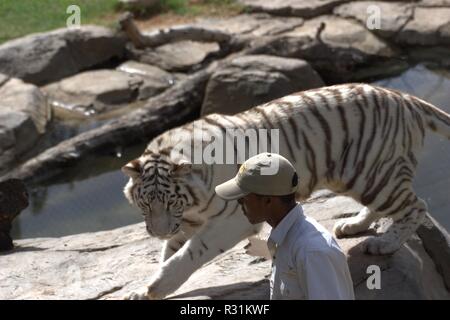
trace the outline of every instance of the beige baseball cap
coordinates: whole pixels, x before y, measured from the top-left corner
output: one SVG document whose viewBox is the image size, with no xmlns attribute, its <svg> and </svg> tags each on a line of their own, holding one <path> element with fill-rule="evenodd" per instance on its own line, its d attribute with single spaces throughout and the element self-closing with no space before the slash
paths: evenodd
<svg viewBox="0 0 450 320">
<path fill-rule="evenodd" d="M 298 183 L 298 177 L 295 169 L 289 161 L 281 155 L 273 153 L 262 153 L 250 158 L 241 165 L 238 174 L 232 179 L 215 187 L 215 191 L 218 196 L 226 200 L 235 200 L 243 197 L 251 193 L 262 195 L 280 196 L 294 193 L 297 189 Z"/>
</svg>

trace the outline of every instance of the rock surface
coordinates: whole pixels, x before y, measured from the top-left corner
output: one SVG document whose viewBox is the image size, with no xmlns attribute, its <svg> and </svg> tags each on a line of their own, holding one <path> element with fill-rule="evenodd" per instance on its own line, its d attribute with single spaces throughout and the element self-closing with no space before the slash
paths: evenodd
<svg viewBox="0 0 450 320">
<path fill-rule="evenodd" d="M 144 63 L 156 66 L 167 71 L 186 71 L 201 63 L 210 55 L 218 52 L 220 48 L 217 43 L 203 43 L 191 41 L 178 41 L 180 42 L 170 43 L 154 48 L 147 48 L 143 50 L 132 49 L 132 57 L 137 60 Z"/>
<path fill-rule="evenodd" d="M 239 0 L 240 3 L 246 6 L 247 10 L 258 12 L 265 12 L 276 15 L 291 16 L 295 16 L 307 18 L 315 17 L 322 14 L 330 13 L 335 6 L 346 2 L 350 0 L 274 0 L 270 1 L 262 0 Z"/>
<path fill-rule="evenodd" d="M 368 29 L 373 32 L 383 37 L 393 37 L 399 32 L 412 17 L 414 13 L 413 9 L 414 5 L 411 3 L 395 2 L 373 1 L 358 1 L 344 4 L 335 8 L 333 13 L 339 16 L 345 18 L 355 19 Z M 379 17 L 379 24 L 374 20 Z"/>
<path fill-rule="evenodd" d="M 130 103 L 141 100 L 145 100 L 160 93 L 175 83 L 176 77 L 165 71 L 157 67 L 133 61 L 128 61 L 118 66 L 116 70 L 105 69 L 92 71 L 83 72 L 43 87 L 43 89 L 48 95 L 54 109 L 60 113 L 66 111 L 78 113 L 88 116 L 108 112 L 116 109 L 128 107 Z"/>
<path fill-rule="evenodd" d="M 450 8 L 425 8 L 417 7 L 414 11 L 414 18 L 409 21 L 404 27 L 398 37 L 399 42 L 410 45 L 446 45 L 450 44 Z"/>
<path fill-rule="evenodd" d="M 304 20 L 302 18 L 294 17 L 278 17 L 263 13 L 256 13 L 254 14 L 242 14 L 234 17 L 226 18 L 207 18 L 201 19 L 194 24 L 200 26 L 207 28 L 217 29 L 221 31 L 236 35 L 242 35 L 265 36 L 275 35 L 292 30 L 294 28 L 302 25 Z"/>
<path fill-rule="evenodd" d="M 369 65 L 385 64 L 392 57 L 398 54 L 398 50 L 392 47 L 389 43 L 375 35 L 357 22 L 330 15 L 331 16 L 322 16 L 305 21 L 302 25 L 290 31 L 281 33 L 275 37 L 265 40 L 255 40 L 252 44 L 253 48 L 249 49 L 249 53 L 256 54 L 266 54 L 307 60 L 321 75 L 325 82 L 329 83 L 359 81 L 360 76 L 358 72 Z M 384 66 L 376 68 L 375 72 L 387 74 L 389 69 Z"/>
<path fill-rule="evenodd" d="M 131 74 L 139 77 L 143 79 L 143 83 L 139 90 L 139 94 L 138 99 L 141 100 L 146 99 L 155 95 L 161 92 L 166 89 L 177 81 L 177 77 L 155 66 L 150 65 L 141 63 L 134 61 L 127 61 L 119 66 L 117 70 Z"/>
<path fill-rule="evenodd" d="M 237 58 L 232 60 L 226 67 L 215 72 L 210 79 L 206 90 L 206 94 L 202 108 L 202 115 L 213 113 L 234 114 L 248 109 L 252 107 L 286 95 L 294 92 L 323 86 L 324 84 L 321 78 L 307 62 L 302 60 L 285 58 L 263 55 L 251 55 Z"/>
<path fill-rule="evenodd" d="M 44 87 L 44 90 L 50 98 L 52 105 L 56 108 L 62 108 L 87 115 L 103 113 L 119 106 L 136 100 L 139 93 L 139 88 L 143 83 L 143 79 L 138 76 L 114 70 L 108 70 L 86 71 L 65 79 L 59 82 Z"/>
<path fill-rule="evenodd" d="M 34 34 L 5 43 L 0 46 L 0 72 L 23 80 L 35 84 L 41 85 L 56 81 L 86 69 L 106 63 L 112 59 L 122 57 L 125 52 L 125 39 L 106 28 L 95 26 L 83 26 L 78 29 L 65 28 L 45 33 Z"/>
<path fill-rule="evenodd" d="M 19 79 L 7 77 L 3 75 L 0 78 L 0 172 L 4 170 L 21 155 L 30 149 L 42 134 L 46 131 L 46 127 L 51 118 L 51 111 L 47 101 L 47 97 L 34 85 L 25 83 Z"/>
<path fill-rule="evenodd" d="M 8 254 L 2 254 L 0 261 L 0 299 L 119 299 L 130 292 L 141 289 L 157 268 L 161 243 L 147 236 L 144 223 L 108 231 L 57 238 L 19 240 L 15 242 L 16 248 Z M 434 262 L 424 249 L 422 239 L 416 236 L 392 256 L 367 256 L 360 251 L 358 245 L 367 235 L 338 240 L 341 247 L 347 253 L 357 299 L 450 299 L 450 295 L 445 286 L 442 277 L 436 270 Z M 169 298 L 174 299 L 269 299 L 269 287 L 270 261 L 252 256 L 245 252 L 249 250 L 246 239 L 229 251 L 218 257 L 193 274 L 190 279 Z M 305 213 L 320 221 L 330 231 L 337 217 L 352 215 L 362 207 L 346 197 L 332 197 L 328 192 L 317 196 L 304 205 Z M 368 265 L 378 265 L 381 270 L 381 290 L 369 290 L 366 285 L 366 279 L 372 274 L 367 272 Z"/>
</svg>

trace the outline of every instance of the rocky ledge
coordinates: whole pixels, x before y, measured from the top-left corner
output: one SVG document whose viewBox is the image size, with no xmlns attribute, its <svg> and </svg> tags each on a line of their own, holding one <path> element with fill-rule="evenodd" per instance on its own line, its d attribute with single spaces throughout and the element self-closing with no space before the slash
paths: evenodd
<svg viewBox="0 0 450 320">
<path fill-rule="evenodd" d="M 161 242 L 147 236 L 144 224 L 140 223 L 115 230 L 69 236 L 60 238 L 31 239 L 15 241 L 16 249 L 0 256 L 0 299 L 120 299 L 129 292 L 141 289 L 157 268 Z M 429 219 L 399 251 L 389 256 L 369 256 L 361 253 L 359 245 L 369 234 L 338 240 L 340 245 L 347 254 L 357 299 L 450 299 L 450 271 L 450 242 L 448 234 L 433 221 Z M 269 287 L 270 261 L 254 254 L 264 255 L 261 249 L 267 228 L 260 235 L 251 239 L 243 241 L 232 249 L 218 257 L 193 274 L 187 282 L 168 298 L 173 299 L 269 299 Z M 326 193 L 320 193 L 304 204 L 305 213 L 313 217 L 330 230 L 337 219 L 355 214 L 362 207 L 351 199 Z M 367 280 L 373 273 L 367 271 L 370 265 L 379 266 L 381 273 L 381 289 L 368 289 Z M 375 232 L 375 225 L 371 233 Z"/>
</svg>

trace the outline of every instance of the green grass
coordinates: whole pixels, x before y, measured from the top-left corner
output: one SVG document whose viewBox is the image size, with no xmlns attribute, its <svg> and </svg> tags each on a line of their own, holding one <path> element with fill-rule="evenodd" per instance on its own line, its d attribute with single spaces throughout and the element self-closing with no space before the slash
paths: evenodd
<svg viewBox="0 0 450 320">
<path fill-rule="evenodd" d="M 118 9 L 118 0 L 0 0 L 0 43 L 32 33 L 48 31 L 66 26 L 66 22 L 70 15 L 66 11 L 69 6 L 74 4 L 79 6 L 81 10 L 81 24 L 96 24 L 110 27 L 114 26 L 118 16 L 120 13 Z M 237 4 L 235 0 L 160 0 L 160 5 L 144 15 L 148 17 L 161 13 L 172 13 L 176 15 L 189 16 L 204 16 L 234 14 L 238 13 L 242 8 Z"/>
<path fill-rule="evenodd" d="M 162 11 L 168 11 L 173 12 L 177 14 L 184 15 L 200 15 L 207 14 L 213 12 L 232 12 L 230 13 L 238 12 L 243 8 L 235 2 L 237 0 L 199 0 L 195 1 L 183 0 L 161 0 L 161 7 Z"/>
<path fill-rule="evenodd" d="M 67 7 L 73 4 L 80 6 L 81 11 L 81 24 L 95 24 L 109 26 L 113 25 L 118 14 L 115 10 L 118 0 L 0 0 L 0 43 L 32 33 L 48 31 L 66 26 L 66 22 L 70 15 L 66 13 Z"/>
<path fill-rule="evenodd" d="M 144 9 L 134 8 L 135 15 L 140 18 L 147 18 L 159 14 L 169 13 L 181 16 L 192 16 L 190 17 L 202 16 L 231 15 L 236 14 L 242 11 L 243 7 L 236 2 L 236 0 L 159 0 L 159 4 L 149 9 Z"/>
</svg>

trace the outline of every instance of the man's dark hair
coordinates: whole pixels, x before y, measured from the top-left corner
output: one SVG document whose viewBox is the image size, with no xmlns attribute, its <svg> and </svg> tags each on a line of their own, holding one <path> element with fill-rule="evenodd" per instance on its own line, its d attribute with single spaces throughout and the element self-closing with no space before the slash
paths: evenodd
<svg viewBox="0 0 450 320">
<path fill-rule="evenodd" d="M 286 204 L 292 204 L 290 203 L 296 202 L 295 191 L 294 193 L 286 195 L 280 196 L 281 201 Z M 292 187 L 296 187 L 298 184 L 298 176 L 296 172 L 295 172 L 293 176 L 291 181 L 291 185 Z"/>
<path fill-rule="evenodd" d="M 286 204 L 291 204 L 291 203 L 296 201 L 296 198 L 295 193 L 290 194 L 281 196 L 279 196 L 279 197 L 282 202 Z"/>
</svg>

